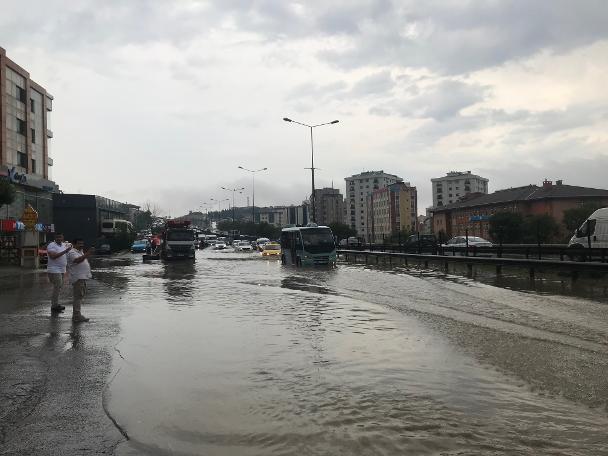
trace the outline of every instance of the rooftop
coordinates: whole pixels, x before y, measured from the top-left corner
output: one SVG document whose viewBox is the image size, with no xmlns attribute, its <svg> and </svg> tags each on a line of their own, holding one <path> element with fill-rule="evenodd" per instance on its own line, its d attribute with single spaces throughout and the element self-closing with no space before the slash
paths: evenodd
<svg viewBox="0 0 608 456">
<path fill-rule="evenodd" d="M 454 209 L 475 207 L 519 201 L 530 201 L 546 199 L 571 198 L 592 197 L 603 197 L 608 198 L 608 190 L 566 185 L 562 184 L 560 180 L 555 186 L 551 181 L 545 181 L 544 186 L 530 185 L 499 190 L 489 194 L 476 194 L 445 206 L 434 208 L 433 212 L 441 212 Z"/>
</svg>

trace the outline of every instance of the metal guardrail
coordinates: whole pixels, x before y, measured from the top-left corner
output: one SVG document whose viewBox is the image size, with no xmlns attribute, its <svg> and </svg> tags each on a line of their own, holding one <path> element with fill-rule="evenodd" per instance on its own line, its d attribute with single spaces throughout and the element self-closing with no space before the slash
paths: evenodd
<svg viewBox="0 0 608 456">
<path fill-rule="evenodd" d="M 557 260 L 495 257 L 438 255 L 430 254 L 403 253 L 362 250 L 348 250 L 340 249 L 336 251 L 348 261 L 352 255 L 357 262 L 357 256 L 365 256 L 365 262 L 369 264 L 369 257 L 375 257 L 377 265 L 382 257 L 390 264 L 403 264 L 408 265 L 409 260 L 423 263 L 424 268 L 428 268 L 430 263 L 441 263 L 445 271 L 448 271 L 449 263 L 459 263 L 467 265 L 468 275 L 472 277 L 474 265 L 495 265 L 497 275 L 501 275 L 503 267 L 515 267 L 528 269 L 530 279 L 534 281 L 536 271 L 549 269 L 554 270 L 566 270 L 570 272 L 573 281 L 577 280 L 580 272 L 592 272 L 604 274 L 608 273 L 608 262 L 588 261 L 584 262 Z"/>
<path fill-rule="evenodd" d="M 559 258 L 559 261 L 566 261 L 597 262 L 604 263 L 608 262 L 608 248 L 569 248 L 567 244 L 507 244 L 488 247 L 479 246 L 453 247 L 439 245 L 393 244 L 361 244 L 350 246 L 344 250 L 379 252 L 388 252 L 408 254 L 425 254 L 441 256 L 463 256 L 467 257 L 490 256 L 497 258 L 522 257 L 526 259 L 552 259 Z"/>
</svg>

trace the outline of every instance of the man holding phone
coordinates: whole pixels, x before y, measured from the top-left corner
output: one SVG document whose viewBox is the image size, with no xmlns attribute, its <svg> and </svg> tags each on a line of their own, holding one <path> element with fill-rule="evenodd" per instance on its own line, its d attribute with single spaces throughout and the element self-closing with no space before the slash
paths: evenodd
<svg viewBox="0 0 608 456">
<path fill-rule="evenodd" d="M 59 305 L 59 297 L 61 289 L 63 285 L 63 278 L 66 271 L 67 259 L 66 255 L 72 248 L 71 244 L 64 242 L 64 237 L 62 233 L 55 233 L 55 240 L 47 245 L 47 251 L 48 258 L 47 269 L 47 274 L 50 282 L 53 286 L 53 290 L 51 300 L 51 313 L 54 314 L 61 312 L 66 308 L 63 306 Z"/>
<path fill-rule="evenodd" d="M 70 277 L 70 281 L 73 287 L 73 313 L 72 320 L 74 323 L 87 322 L 90 320 L 81 314 L 81 309 L 82 303 L 87 292 L 87 286 L 86 281 L 92 277 L 90 265 L 88 259 L 94 252 L 94 248 L 90 248 L 85 252 L 83 251 L 84 247 L 84 240 L 79 238 L 74 240 L 74 248 L 68 254 L 68 260 Z"/>
</svg>

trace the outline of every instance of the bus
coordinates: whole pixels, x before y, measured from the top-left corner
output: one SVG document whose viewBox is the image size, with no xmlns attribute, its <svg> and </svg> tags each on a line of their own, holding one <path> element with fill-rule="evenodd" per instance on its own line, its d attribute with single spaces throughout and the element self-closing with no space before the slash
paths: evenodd
<svg viewBox="0 0 608 456">
<path fill-rule="evenodd" d="M 281 233 L 281 247 L 282 251 L 281 260 L 283 264 L 301 266 L 319 266 L 323 265 L 336 266 L 336 251 L 334 237 L 330 228 L 326 226 L 318 226 L 312 223 L 302 227 L 288 227 L 283 229 Z"/>
<path fill-rule="evenodd" d="M 133 234 L 135 231 L 133 226 L 131 222 L 125 220 L 115 219 L 103 219 L 101 222 L 101 234 L 107 237 L 112 237 L 122 233 L 129 235 Z"/>
</svg>

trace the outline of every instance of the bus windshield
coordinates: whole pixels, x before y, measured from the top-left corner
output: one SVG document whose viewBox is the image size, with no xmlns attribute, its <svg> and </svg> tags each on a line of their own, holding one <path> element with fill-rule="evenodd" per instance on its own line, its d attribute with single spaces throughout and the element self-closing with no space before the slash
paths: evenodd
<svg viewBox="0 0 608 456">
<path fill-rule="evenodd" d="M 170 241 L 194 241 L 194 232 L 189 230 L 177 231 L 179 230 L 170 230 L 167 235 L 167 239 Z"/>
<path fill-rule="evenodd" d="M 310 253 L 322 253 L 331 252 L 335 249 L 335 245 L 331 230 L 327 228 L 322 229 L 302 229 L 301 232 L 303 242 L 304 250 Z"/>
</svg>

